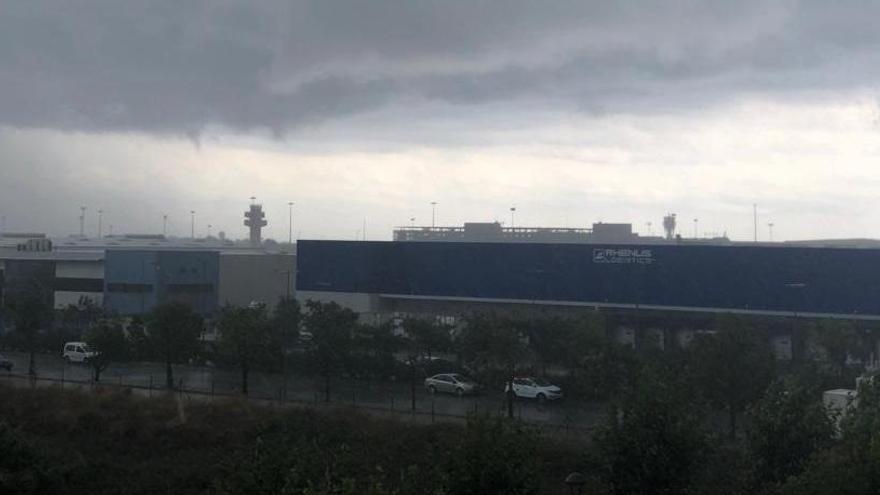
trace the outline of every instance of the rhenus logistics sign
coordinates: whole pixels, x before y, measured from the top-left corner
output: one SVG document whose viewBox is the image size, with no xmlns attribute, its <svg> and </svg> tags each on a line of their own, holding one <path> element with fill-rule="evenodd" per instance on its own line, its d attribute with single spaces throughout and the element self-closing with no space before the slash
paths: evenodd
<svg viewBox="0 0 880 495">
<path fill-rule="evenodd" d="M 592 257 L 594 263 L 619 264 L 650 264 L 654 262 L 653 252 L 649 249 L 617 248 L 595 248 Z"/>
</svg>

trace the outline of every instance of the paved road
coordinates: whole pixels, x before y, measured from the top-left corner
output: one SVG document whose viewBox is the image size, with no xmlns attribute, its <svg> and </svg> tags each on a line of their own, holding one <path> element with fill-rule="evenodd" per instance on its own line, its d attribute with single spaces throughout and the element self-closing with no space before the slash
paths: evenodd
<svg viewBox="0 0 880 495">
<path fill-rule="evenodd" d="M 338 379 L 331 383 L 331 401 L 335 403 L 352 404 L 356 406 L 403 411 L 411 410 L 411 390 L 408 382 L 369 382 Z M 531 401 L 516 401 L 515 415 L 525 421 L 544 425 L 563 426 L 571 428 L 590 428 L 603 417 L 604 409 L 601 403 L 575 401 L 569 398 L 555 403 L 541 405 Z M 504 393 L 500 392 L 487 391 L 476 397 L 459 397 L 441 394 L 433 396 L 423 389 L 420 382 L 416 395 L 416 408 L 418 412 L 463 417 L 474 411 L 501 415 L 506 413 Z M 176 365 L 173 370 L 175 379 L 185 390 L 223 395 L 236 395 L 240 393 L 240 375 L 237 371 L 202 367 Z M 159 389 L 164 388 L 165 372 L 163 363 L 114 363 L 101 376 L 101 382 Z M 91 380 L 92 371 L 89 366 L 65 363 L 59 356 L 38 354 L 36 360 L 38 377 L 86 382 Z M 289 374 L 286 385 L 286 398 L 291 401 L 308 402 L 323 401 L 324 380 Z M 284 378 L 279 374 L 253 372 L 250 376 L 249 385 L 250 396 L 256 398 L 279 399 L 285 390 Z M 6 352 L 3 354 L 14 363 L 13 374 L 26 374 L 28 358 L 24 353 Z"/>
</svg>

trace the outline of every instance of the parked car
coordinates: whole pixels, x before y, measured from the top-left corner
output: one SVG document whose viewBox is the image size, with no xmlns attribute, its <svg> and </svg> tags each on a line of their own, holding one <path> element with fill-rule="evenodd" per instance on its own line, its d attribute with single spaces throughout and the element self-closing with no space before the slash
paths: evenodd
<svg viewBox="0 0 880 495">
<path fill-rule="evenodd" d="M 72 363 L 88 363 L 91 359 L 95 357 L 97 353 L 84 342 L 66 342 L 63 348 L 62 356 L 65 362 Z"/>
<path fill-rule="evenodd" d="M 513 378 L 513 392 L 516 397 L 520 398 L 535 399 L 542 403 L 548 401 L 561 399 L 563 396 L 561 388 L 541 378 L 531 377 Z M 507 384 L 505 387 L 505 393 L 509 392 Z"/>
<path fill-rule="evenodd" d="M 439 392 L 453 393 L 460 396 L 477 393 L 481 387 L 476 382 L 463 375 L 456 373 L 441 373 L 427 378 L 424 383 L 427 390 L 432 394 Z"/>
<path fill-rule="evenodd" d="M 11 371 L 13 367 L 13 363 L 2 355 L 0 355 L 0 369 L 4 369 L 7 371 Z"/>
</svg>

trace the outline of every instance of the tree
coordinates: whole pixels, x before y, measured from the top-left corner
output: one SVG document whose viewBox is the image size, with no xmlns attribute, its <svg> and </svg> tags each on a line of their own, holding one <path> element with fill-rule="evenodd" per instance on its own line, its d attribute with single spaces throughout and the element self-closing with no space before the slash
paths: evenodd
<svg viewBox="0 0 880 495">
<path fill-rule="evenodd" d="M 598 447 L 599 461 L 604 464 L 603 476 L 616 493 L 682 493 L 696 476 L 708 449 L 708 437 L 702 428 L 703 414 L 687 388 L 680 383 L 673 374 L 655 367 L 647 367 L 639 376 L 633 390 L 625 391 L 620 401 L 613 407 L 605 424 L 599 428 L 594 438 Z"/>
<path fill-rule="evenodd" d="M 99 383 L 101 373 L 107 369 L 111 363 L 126 360 L 130 355 L 128 342 L 120 325 L 103 321 L 88 329 L 84 336 L 84 340 L 96 354 L 89 360 L 94 372 L 94 380 Z"/>
<path fill-rule="evenodd" d="M 166 365 L 166 387 L 170 389 L 174 388 L 172 364 L 182 362 L 194 356 L 199 348 L 199 339 L 203 329 L 203 318 L 194 312 L 188 304 L 177 302 L 171 302 L 158 305 L 152 310 L 149 318 L 148 335 L 150 346 L 159 355 Z"/>
<path fill-rule="evenodd" d="M 403 327 L 411 340 L 415 345 L 415 349 L 421 354 L 431 357 L 438 351 L 443 351 L 448 349 L 451 345 L 451 341 L 449 327 L 445 325 L 423 319 L 413 318 L 409 318 L 403 321 Z"/>
<path fill-rule="evenodd" d="M 814 340 L 823 350 L 839 387 L 854 376 L 846 376 L 850 356 L 864 358 L 863 354 L 865 349 L 870 349 L 871 345 L 865 346 L 858 331 L 852 322 L 826 319 L 811 324 L 810 333 Z"/>
<path fill-rule="evenodd" d="M 876 380 L 864 381 L 858 388 L 857 402 L 848 409 L 841 423 L 842 437 L 840 441 L 828 448 L 815 453 L 801 474 L 795 477 L 789 478 L 779 491 L 784 495 L 822 495 L 830 493 L 841 494 L 866 495 L 880 493 L 880 447 L 877 440 L 877 433 L 880 429 L 880 384 Z"/>
<path fill-rule="evenodd" d="M 426 355 L 430 358 L 436 350 L 448 349 L 452 344 L 448 327 L 421 318 L 408 318 L 403 321 L 402 325 L 408 337 L 406 344 L 407 360 L 410 373 L 410 386 L 411 408 L 414 412 L 416 407 L 417 373 L 418 360 L 422 355 Z"/>
<path fill-rule="evenodd" d="M 529 345 L 534 351 L 540 361 L 544 374 L 548 364 L 558 364 L 567 369 L 571 375 L 575 375 L 587 357 L 603 347 L 607 340 L 605 336 L 605 321 L 600 315 L 589 314 L 576 319 L 568 319 L 556 318 L 524 322 L 524 328 L 529 337 Z"/>
<path fill-rule="evenodd" d="M 401 339 L 394 335 L 392 322 L 387 322 L 382 324 L 372 325 L 359 324 L 355 326 L 352 339 L 352 371 L 357 375 L 364 373 L 380 378 L 386 378 L 394 373 L 394 354 L 401 346 Z"/>
<path fill-rule="evenodd" d="M 796 377 L 790 376 L 778 380 L 771 384 L 762 398 L 749 409 L 748 414 L 751 420 L 747 432 L 747 446 L 757 481 L 764 483 L 779 483 L 802 472 L 809 459 L 814 453 L 831 445 L 834 432 L 834 426 L 821 400 L 821 390 Z"/>
<path fill-rule="evenodd" d="M 343 307 L 334 302 L 324 303 L 313 301 L 306 301 L 306 312 L 303 318 L 305 328 L 312 333 L 313 337 L 312 345 L 308 352 L 309 357 L 312 364 L 324 379 L 325 402 L 330 400 L 330 383 L 332 376 L 338 373 L 348 364 L 352 346 L 352 338 L 358 323 L 358 316 L 354 311 Z"/>
<path fill-rule="evenodd" d="M 717 406 L 726 409 L 728 413 L 730 438 L 735 438 L 736 434 L 738 417 L 749 404 L 760 398 L 773 377 L 774 358 L 764 333 L 756 329 L 743 319 L 728 316 L 719 321 L 719 331 L 713 335 L 701 335 L 696 338 L 693 350 L 693 370 L 696 383 L 703 395 Z"/>
<path fill-rule="evenodd" d="M 474 365 L 485 370 L 491 370 L 496 369 L 501 371 L 506 385 L 507 407 L 508 416 L 512 418 L 514 413 L 513 404 L 514 399 L 513 382 L 518 366 L 527 357 L 527 347 L 522 338 L 523 332 L 518 323 L 511 320 L 490 315 L 476 315 L 469 320 L 467 326 L 460 336 L 459 343 L 462 354 L 470 359 Z"/>
<path fill-rule="evenodd" d="M 291 297 L 284 297 L 279 299 L 276 305 L 272 321 L 276 336 L 276 339 L 279 344 L 280 348 L 281 371 L 283 379 L 282 395 L 286 396 L 287 388 L 287 372 L 288 350 L 292 344 L 296 341 L 299 336 L 299 329 L 302 315 L 300 305 L 298 301 Z"/>
<path fill-rule="evenodd" d="M 51 303 L 47 299 L 42 288 L 34 281 L 33 283 L 24 285 L 21 290 L 14 292 L 7 297 L 6 308 L 12 316 L 15 332 L 20 341 L 29 354 L 28 374 L 32 376 L 36 375 L 35 354 L 39 331 L 51 325 L 52 312 Z"/>
<path fill-rule="evenodd" d="M 226 305 L 221 311 L 218 325 L 220 333 L 218 342 L 220 353 L 232 361 L 240 368 L 242 376 L 242 394 L 248 395 L 248 379 L 249 373 L 256 363 L 270 361 L 279 351 L 279 346 L 273 335 L 272 327 L 264 305 L 256 305 L 245 308 L 230 306 Z"/>
</svg>

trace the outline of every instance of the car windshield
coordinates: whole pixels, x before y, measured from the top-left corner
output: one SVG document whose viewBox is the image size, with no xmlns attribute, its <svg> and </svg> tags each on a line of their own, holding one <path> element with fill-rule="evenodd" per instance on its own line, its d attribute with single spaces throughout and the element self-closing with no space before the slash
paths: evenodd
<svg viewBox="0 0 880 495">
<path fill-rule="evenodd" d="M 532 380 L 536 386 L 545 387 L 551 386 L 553 385 L 549 382 L 541 378 L 533 378 Z"/>
<path fill-rule="evenodd" d="M 468 378 L 468 377 L 458 374 L 451 374 L 453 375 L 449 375 L 456 381 L 459 382 L 463 382 L 467 383 L 473 381 Z"/>
</svg>

